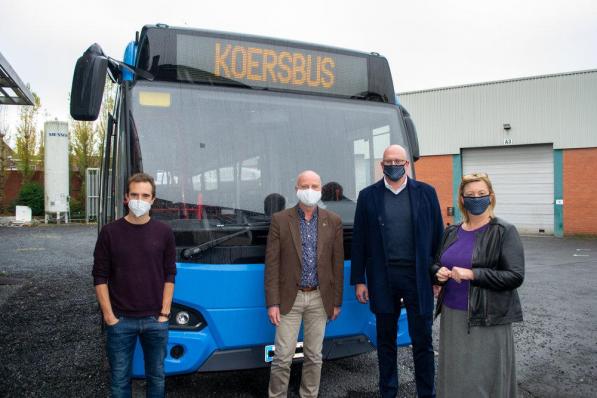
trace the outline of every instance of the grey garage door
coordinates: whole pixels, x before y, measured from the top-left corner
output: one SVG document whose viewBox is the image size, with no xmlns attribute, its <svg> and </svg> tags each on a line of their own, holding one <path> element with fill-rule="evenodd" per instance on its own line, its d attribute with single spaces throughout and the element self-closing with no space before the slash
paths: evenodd
<svg viewBox="0 0 597 398">
<path fill-rule="evenodd" d="M 554 199 L 553 150 L 551 145 L 540 145 L 536 146 L 525 146 L 490 148 L 466 149 L 462 150 L 463 175 L 476 172 L 484 172 L 488 174 L 495 190 L 497 203 L 495 211 L 497 216 L 503 218 L 516 226 L 521 233 L 534 234 L 538 233 L 553 234 L 554 214 L 553 197 Z"/>
</svg>

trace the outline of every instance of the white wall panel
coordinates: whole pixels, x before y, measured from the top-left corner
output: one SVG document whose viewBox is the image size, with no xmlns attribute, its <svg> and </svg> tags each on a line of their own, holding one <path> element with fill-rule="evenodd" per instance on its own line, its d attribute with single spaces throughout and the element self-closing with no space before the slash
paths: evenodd
<svg viewBox="0 0 597 398">
<path fill-rule="evenodd" d="M 484 172 L 488 174 L 496 194 L 496 215 L 515 225 L 521 233 L 537 234 L 538 233 L 553 234 L 554 216 L 553 200 L 554 196 L 554 181 L 553 150 L 550 145 L 535 145 L 531 146 L 518 146 L 499 148 L 464 149 L 462 153 L 462 159 L 463 175 L 478 172 Z"/>
<path fill-rule="evenodd" d="M 399 100 L 411 114 L 417 128 L 422 156 L 460 153 L 460 148 L 503 146 L 508 139 L 512 145 L 553 144 L 554 149 L 597 147 L 597 70 L 504 81 L 399 94 Z M 508 132 L 503 127 L 504 123 L 510 124 L 511 128 Z"/>
</svg>

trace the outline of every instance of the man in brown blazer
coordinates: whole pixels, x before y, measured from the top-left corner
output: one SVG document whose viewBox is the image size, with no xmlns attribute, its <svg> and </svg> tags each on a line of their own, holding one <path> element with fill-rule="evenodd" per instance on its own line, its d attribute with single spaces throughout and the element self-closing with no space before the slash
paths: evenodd
<svg viewBox="0 0 597 398">
<path fill-rule="evenodd" d="M 322 359 L 322 346 L 327 321 L 337 319 L 342 302 L 344 262 L 343 227 L 339 216 L 316 206 L 321 197 L 321 178 L 314 171 L 304 171 L 297 177 L 296 188 L 299 203 L 294 207 L 273 214 L 268 237 L 265 264 L 265 291 L 269 320 L 276 326 L 275 355 L 272 362 L 268 392 L 269 397 L 286 397 L 292 360 L 294 354 L 301 322 L 304 328 L 303 352 L 304 356 L 300 392 L 302 398 L 318 396 Z"/>
</svg>

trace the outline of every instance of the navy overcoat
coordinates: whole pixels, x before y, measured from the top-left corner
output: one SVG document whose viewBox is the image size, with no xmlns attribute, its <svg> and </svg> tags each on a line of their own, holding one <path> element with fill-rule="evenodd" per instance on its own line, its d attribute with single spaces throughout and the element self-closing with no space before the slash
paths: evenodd
<svg viewBox="0 0 597 398">
<path fill-rule="evenodd" d="M 351 285 L 366 283 L 369 290 L 370 308 L 373 313 L 391 313 L 395 311 L 387 275 L 387 239 L 385 233 L 384 193 L 386 189 L 383 177 L 380 181 L 364 189 L 359 193 L 355 216 L 352 246 Z M 434 188 L 427 184 L 408 178 L 407 187 L 410 197 L 411 211 L 415 237 L 416 255 L 416 274 L 419 308 L 420 314 L 432 314 L 434 305 L 431 280 L 429 274 L 429 268 L 439 247 L 443 232 L 443 223 L 438 199 Z"/>
</svg>

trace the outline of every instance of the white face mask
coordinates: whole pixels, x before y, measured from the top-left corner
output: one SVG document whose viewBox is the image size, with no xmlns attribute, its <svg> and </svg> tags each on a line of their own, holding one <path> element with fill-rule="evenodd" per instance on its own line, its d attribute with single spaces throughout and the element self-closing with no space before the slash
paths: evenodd
<svg viewBox="0 0 597 398">
<path fill-rule="evenodd" d="M 130 199 L 128 203 L 128 207 L 131 212 L 137 217 L 141 217 L 144 215 L 148 213 L 151 208 L 151 204 L 145 201 L 141 200 Z"/>
<path fill-rule="evenodd" d="M 316 191 L 310 188 L 308 189 L 297 189 L 297 196 L 298 200 L 306 206 L 311 207 L 315 206 L 321 198 L 321 191 Z"/>
</svg>

